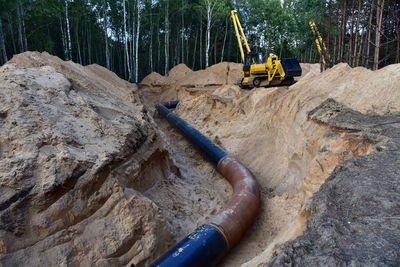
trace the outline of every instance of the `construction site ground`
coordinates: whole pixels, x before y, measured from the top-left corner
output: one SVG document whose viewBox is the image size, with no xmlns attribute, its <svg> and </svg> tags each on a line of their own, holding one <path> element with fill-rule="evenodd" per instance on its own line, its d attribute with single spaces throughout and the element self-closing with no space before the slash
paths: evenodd
<svg viewBox="0 0 400 267">
<path fill-rule="evenodd" d="M 254 173 L 261 187 L 261 208 L 258 217 L 241 242 L 224 259 L 219 266 L 284 266 L 289 265 L 312 266 L 398 266 L 400 241 L 400 65 L 391 65 L 376 71 L 339 64 L 320 74 L 318 64 L 301 64 L 304 73 L 293 86 L 243 90 L 234 84 L 241 73 L 241 64 L 223 62 L 195 72 L 182 63 L 170 70 L 167 76 L 152 72 L 137 86 L 120 79 L 114 74 L 97 65 L 83 66 L 61 60 L 46 53 L 28 52 L 16 56 L 1 68 L 0 113 L 0 263 L 4 265 L 56 265 L 113 266 L 122 265 L 145 266 L 223 207 L 232 193 L 230 185 L 166 120 L 158 117 L 154 104 L 161 101 L 180 100 L 174 112 L 246 165 Z"/>
</svg>

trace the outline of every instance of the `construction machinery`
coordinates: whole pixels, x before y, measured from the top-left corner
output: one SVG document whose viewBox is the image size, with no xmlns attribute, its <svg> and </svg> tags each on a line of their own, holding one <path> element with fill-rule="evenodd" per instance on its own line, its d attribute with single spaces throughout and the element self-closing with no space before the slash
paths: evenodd
<svg viewBox="0 0 400 267">
<path fill-rule="evenodd" d="M 233 22 L 240 50 L 243 66 L 242 76 L 238 79 L 237 84 L 242 88 L 251 89 L 255 87 L 265 87 L 286 85 L 290 85 L 294 83 L 294 77 L 301 76 L 302 71 L 299 63 L 296 58 L 284 58 L 280 60 L 278 58 L 275 54 L 270 53 L 265 63 L 263 54 L 259 52 L 252 52 L 249 47 L 248 43 L 237 15 L 237 11 L 233 10 L 231 12 L 231 18 Z M 242 38 L 246 48 L 246 53 L 244 52 L 241 39 Z"/>
<path fill-rule="evenodd" d="M 309 20 L 309 25 L 313 33 L 318 52 L 319 52 L 321 63 L 321 72 L 325 70 L 329 67 L 330 60 L 330 56 L 328 51 L 315 23 L 313 20 Z"/>
</svg>

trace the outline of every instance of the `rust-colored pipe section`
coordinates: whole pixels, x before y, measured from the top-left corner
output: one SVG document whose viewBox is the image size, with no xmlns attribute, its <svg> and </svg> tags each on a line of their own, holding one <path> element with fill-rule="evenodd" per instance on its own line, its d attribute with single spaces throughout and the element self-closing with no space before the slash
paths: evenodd
<svg viewBox="0 0 400 267">
<path fill-rule="evenodd" d="M 260 204 L 260 194 L 258 184 L 253 174 L 241 163 L 175 114 L 168 109 L 175 108 L 179 101 L 160 102 L 157 106 L 160 116 L 164 117 L 192 143 L 197 150 L 201 152 L 203 156 L 216 166 L 218 170 L 229 182 L 232 185 L 233 191 L 232 197 L 221 211 L 210 219 L 208 223 L 199 227 L 149 266 L 213 266 L 217 264 L 227 252 L 237 244 L 254 221 L 257 215 Z"/>
<path fill-rule="evenodd" d="M 212 218 L 211 218 L 210 223 L 216 225 L 221 228 L 225 235 L 228 243 L 228 250 L 235 246 L 239 241 L 246 231 L 251 225 L 257 216 L 260 204 L 260 194 L 258 184 L 253 174 L 245 166 L 232 156 L 228 155 L 220 160 L 217 167 L 219 171 L 229 182 L 232 185 L 233 193 L 231 198 L 222 211 L 221 211 Z"/>
</svg>

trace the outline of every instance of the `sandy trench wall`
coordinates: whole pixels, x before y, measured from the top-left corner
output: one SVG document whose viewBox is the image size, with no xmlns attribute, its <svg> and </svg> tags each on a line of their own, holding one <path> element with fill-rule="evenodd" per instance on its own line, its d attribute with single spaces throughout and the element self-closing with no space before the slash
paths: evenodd
<svg viewBox="0 0 400 267">
<path fill-rule="evenodd" d="M 56 266 L 60 265 L 101 266 L 132 264 L 136 266 L 145 266 L 163 252 L 173 241 L 160 208 L 140 192 L 143 183 L 147 180 L 163 180 L 174 167 L 173 163 L 163 164 L 171 161 L 164 143 L 160 141 L 138 96 L 136 86 L 120 79 L 110 71 L 97 65 L 83 66 L 70 62 L 66 62 L 46 53 L 28 52 L 16 56 L 0 69 L 0 264 L 7 266 Z M 149 160 L 163 170 L 155 172 L 146 164 Z"/>
<path fill-rule="evenodd" d="M 332 133 L 332 137 L 322 141 L 324 133 L 328 130 L 324 125 L 320 125 L 309 119 L 308 113 L 325 100 L 331 98 L 357 111 L 382 114 L 399 111 L 400 107 L 399 72 L 399 65 L 392 65 L 375 72 L 361 68 L 352 69 L 347 64 L 340 64 L 323 73 L 317 75 L 310 73 L 294 85 L 290 87 L 260 88 L 249 91 L 241 90 L 235 85 L 225 85 L 214 91 L 191 92 L 182 87 L 178 91 L 178 98 L 181 102 L 177 109 L 177 113 L 192 123 L 202 131 L 221 144 L 230 152 L 240 157 L 250 168 L 254 169 L 262 184 L 281 193 L 293 190 L 298 191 L 301 185 L 302 178 L 307 177 L 305 169 L 310 169 L 309 163 L 313 157 L 317 156 L 324 145 L 324 150 L 332 151 L 329 144 L 339 137 L 343 140 L 343 144 L 333 143 L 331 146 L 351 146 L 344 136 L 337 133 Z"/>
<path fill-rule="evenodd" d="M 339 64 L 323 73 L 319 73 L 319 66 L 309 66 L 309 70 L 297 83 L 290 87 L 260 88 L 249 91 L 241 89 L 231 83 L 210 89 L 205 86 L 214 76 L 222 72 L 212 73 L 203 83 L 197 82 L 190 83 L 194 78 L 190 75 L 176 85 L 164 87 L 155 97 L 163 101 L 176 99 L 180 100 L 176 113 L 239 159 L 254 172 L 262 187 L 263 204 L 260 215 L 249 235 L 228 257 L 221 265 L 226 266 L 238 265 L 247 262 L 250 267 L 268 261 L 273 254 L 275 245 L 281 244 L 298 236 L 305 230 L 308 215 L 305 204 L 311 195 L 319 189 L 336 166 L 353 157 L 376 152 L 376 144 L 387 139 L 383 136 L 368 135 L 364 131 L 340 129 L 313 119 L 309 112 L 330 99 L 362 113 L 392 114 L 400 111 L 400 65 L 392 65 L 374 72 L 363 68 L 351 68 L 346 64 Z M 203 90 L 191 90 L 202 85 Z M 335 104 L 330 113 L 335 114 Z M 203 78 L 198 74 L 199 82 Z M 261 243 L 269 244 L 266 248 Z M 193 74 L 205 72 L 200 71 Z"/>
</svg>

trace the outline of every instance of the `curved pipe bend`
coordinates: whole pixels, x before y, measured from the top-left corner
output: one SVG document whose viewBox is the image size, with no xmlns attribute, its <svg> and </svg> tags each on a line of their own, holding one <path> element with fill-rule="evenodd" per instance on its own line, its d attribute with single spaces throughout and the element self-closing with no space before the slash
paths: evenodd
<svg viewBox="0 0 400 267">
<path fill-rule="evenodd" d="M 161 102 L 156 106 L 160 116 L 164 117 L 190 141 L 203 156 L 216 166 L 217 170 L 229 181 L 233 189 L 233 193 L 231 198 L 222 210 L 211 218 L 208 223 L 199 227 L 185 238 L 169 250 L 149 266 L 213 266 L 217 264 L 229 250 L 236 245 L 256 218 L 260 204 L 260 194 L 258 184 L 253 174 L 241 163 L 207 138 L 175 114 L 171 112 L 168 108 L 175 108 L 180 101 L 171 101 L 169 102 Z"/>
</svg>

